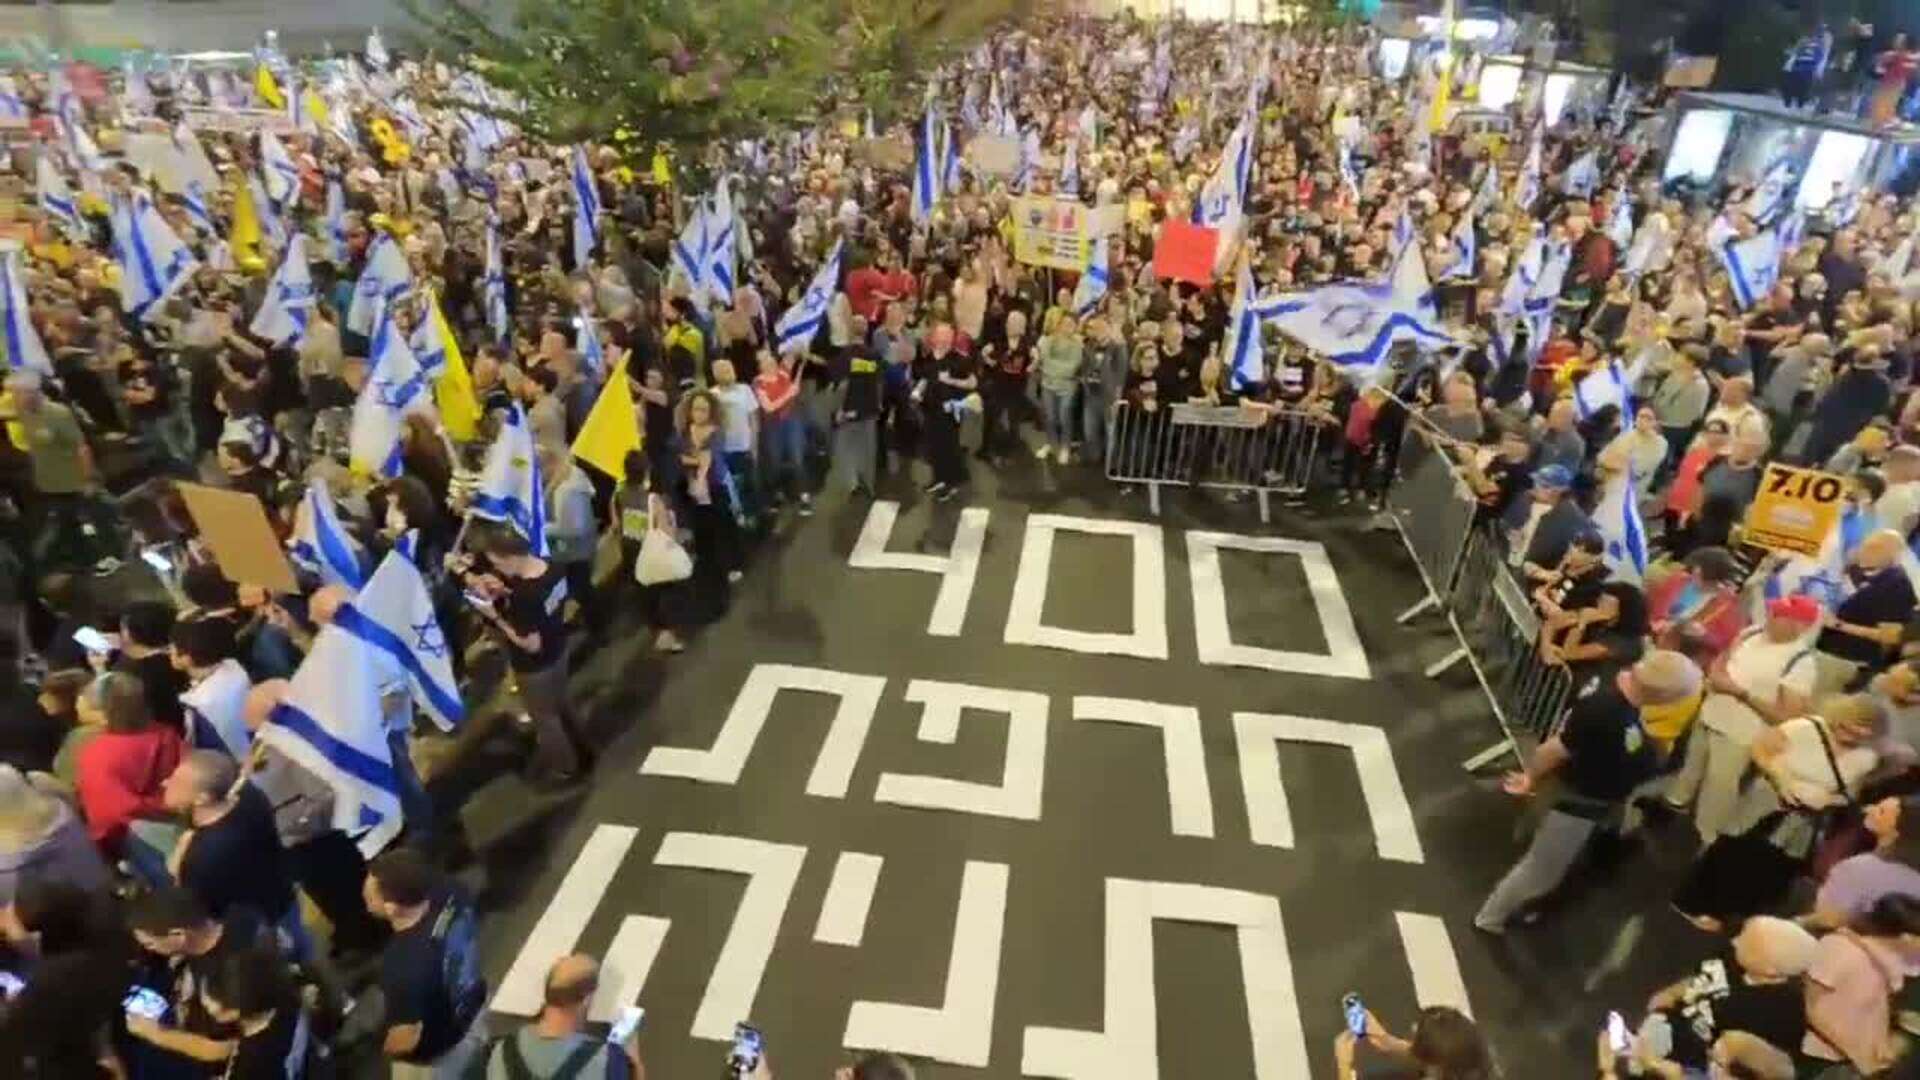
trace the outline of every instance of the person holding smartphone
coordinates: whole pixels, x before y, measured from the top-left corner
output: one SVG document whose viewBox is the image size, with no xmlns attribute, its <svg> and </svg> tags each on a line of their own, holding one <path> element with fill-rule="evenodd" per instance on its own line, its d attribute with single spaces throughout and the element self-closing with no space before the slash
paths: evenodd
<svg viewBox="0 0 1920 1080">
<path fill-rule="evenodd" d="M 625 1006 L 604 1038 L 586 1032 L 588 1009 L 598 987 L 600 965 L 593 957 L 574 953 L 556 961 L 547 974 L 541 1011 L 534 1021 L 488 1042 L 484 1054 L 483 1080 L 554 1080 L 563 1076 L 581 1080 L 644 1080 L 646 1071 L 636 1046 L 645 1011 Z"/>
<path fill-rule="evenodd" d="M 1456 1009 L 1438 1005 L 1421 1010 L 1409 1039 L 1393 1036 L 1359 1001 L 1356 995 L 1349 995 L 1345 1027 L 1333 1044 L 1337 1080 L 1499 1080 L 1486 1041 L 1472 1020 Z"/>
</svg>

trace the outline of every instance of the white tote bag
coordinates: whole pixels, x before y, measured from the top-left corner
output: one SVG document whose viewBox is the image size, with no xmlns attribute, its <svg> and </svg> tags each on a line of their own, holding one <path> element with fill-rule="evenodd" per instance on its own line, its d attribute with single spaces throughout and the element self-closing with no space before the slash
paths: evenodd
<svg viewBox="0 0 1920 1080">
<path fill-rule="evenodd" d="M 693 570 L 692 558 L 670 533 L 658 528 L 650 528 L 644 535 L 635 563 L 635 580 L 642 585 L 651 586 L 681 581 L 691 577 Z"/>
</svg>

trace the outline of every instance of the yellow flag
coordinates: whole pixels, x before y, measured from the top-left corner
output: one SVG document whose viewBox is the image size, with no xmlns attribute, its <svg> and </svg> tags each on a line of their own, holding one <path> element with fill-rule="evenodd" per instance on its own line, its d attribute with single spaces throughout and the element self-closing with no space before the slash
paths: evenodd
<svg viewBox="0 0 1920 1080">
<path fill-rule="evenodd" d="M 330 111 L 323 98 L 311 89 L 303 90 L 304 96 L 303 102 L 307 113 L 318 127 L 324 130 L 330 130 Z"/>
<path fill-rule="evenodd" d="M 446 432 L 454 441 L 467 442 L 476 437 L 478 421 L 482 413 L 468 368 L 456 340 L 432 291 L 428 289 L 427 296 L 435 329 L 445 353 L 445 363 L 434 385 L 435 399 Z"/>
<path fill-rule="evenodd" d="M 260 65 L 256 67 L 255 90 L 260 99 L 272 108 L 283 108 L 287 105 L 284 95 L 266 65 Z"/>
<path fill-rule="evenodd" d="M 233 199 L 233 220 L 228 241 L 230 252 L 236 265 L 249 271 L 264 266 L 264 258 L 261 252 L 262 233 L 259 219 L 248 185 L 237 176 L 230 185 Z"/>
<path fill-rule="evenodd" d="M 1450 48 L 1440 61 L 1439 84 L 1433 100 L 1428 126 L 1429 132 L 1441 132 L 1445 127 L 1448 119 L 1447 115 L 1454 78 L 1454 58 Z"/>
<path fill-rule="evenodd" d="M 626 377 L 626 357 L 622 356 L 610 374 L 572 447 L 572 455 L 618 481 L 625 481 L 625 458 L 628 453 L 640 449 L 642 440 L 636 408 Z"/>
<path fill-rule="evenodd" d="M 672 181 L 671 163 L 665 151 L 656 150 L 651 163 L 651 170 L 654 181 L 663 186 L 670 186 Z"/>
</svg>

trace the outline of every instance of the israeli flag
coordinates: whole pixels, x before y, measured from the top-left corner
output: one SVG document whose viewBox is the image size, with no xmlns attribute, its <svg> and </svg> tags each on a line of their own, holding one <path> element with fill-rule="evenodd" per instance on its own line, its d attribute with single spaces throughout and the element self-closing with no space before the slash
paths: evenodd
<svg viewBox="0 0 1920 1080">
<path fill-rule="evenodd" d="M 447 360 L 447 350 L 433 316 L 432 302 L 423 290 L 420 313 L 408 338 L 408 343 L 423 373 L 428 380 L 436 379 L 444 370 Z"/>
<path fill-rule="evenodd" d="M 576 145 L 573 152 L 571 178 L 575 201 L 573 228 L 575 268 L 585 267 L 590 260 L 591 252 L 599 237 L 601 205 L 596 180 L 591 172 L 584 146 Z"/>
<path fill-rule="evenodd" d="M 812 340 L 825 318 L 840 282 L 843 240 L 839 240 L 812 279 L 804 296 L 781 316 L 775 327 L 775 348 L 777 353 L 784 354 L 803 348 Z"/>
<path fill-rule="evenodd" d="M 962 160 L 959 144 L 950 124 L 942 124 L 942 192 L 950 194 L 958 191 L 962 185 Z"/>
<path fill-rule="evenodd" d="M 1444 279 L 1471 278 L 1475 276 L 1477 257 L 1477 239 L 1473 212 L 1471 208 L 1463 213 L 1450 238 L 1450 246 L 1454 259 L 1452 266 L 1440 276 Z"/>
<path fill-rule="evenodd" d="M 708 238 L 710 221 L 704 207 L 697 203 L 691 208 L 686 221 L 670 252 L 670 278 L 676 278 L 684 283 L 689 298 L 703 307 L 711 288 L 709 280 L 710 266 L 706 257 L 710 247 Z"/>
<path fill-rule="evenodd" d="M 1501 294 L 1498 309 L 1502 314 L 1517 315 L 1526 312 L 1527 301 L 1532 294 L 1543 270 L 1547 255 L 1547 242 L 1544 236 L 1534 236 L 1517 260 L 1513 262 Z"/>
<path fill-rule="evenodd" d="M 1719 244 L 1716 249 L 1729 274 L 1729 283 L 1739 307 L 1746 311 L 1765 298 L 1775 283 L 1780 257 L 1779 235 L 1775 229 L 1765 229 L 1748 238 Z"/>
<path fill-rule="evenodd" d="M 432 413 L 433 406 L 422 369 L 390 313 L 383 305 L 371 339 L 370 370 L 353 408 L 349 436 L 350 461 L 356 469 L 388 479 L 399 475 L 402 470 L 400 448 L 405 416 L 411 413 Z"/>
<path fill-rule="evenodd" d="M 707 241 L 705 249 L 706 282 L 709 293 L 723 306 L 731 306 L 737 282 L 736 274 L 739 228 L 727 178 L 722 177 L 718 182 L 706 212 L 707 224 Z"/>
<path fill-rule="evenodd" d="M 1834 610 L 1845 597 L 1847 580 L 1845 570 L 1848 560 L 1864 539 L 1878 528 L 1878 519 L 1871 508 L 1862 508 L 1849 504 L 1843 511 L 1837 523 L 1824 539 L 1819 554 L 1812 556 L 1794 554 L 1770 573 L 1761 590 L 1761 599 L 1767 601 L 1794 595 L 1807 595 L 1817 600 L 1829 611 Z"/>
<path fill-rule="evenodd" d="M 990 83 L 988 110 L 989 123 L 993 131 L 1003 137 L 1017 138 L 1019 134 L 1017 120 L 1012 111 L 1003 105 L 999 79 L 995 76 Z"/>
<path fill-rule="evenodd" d="M 144 75 L 136 70 L 134 62 L 131 56 L 123 58 L 123 79 L 124 87 L 122 99 L 126 106 L 126 112 L 136 116 L 151 116 L 154 112 L 154 101 L 149 83 Z"/>
<path fill-rule="evenodd" d="M 1037 129 L 1029 129 L 1023 137 L 1020 144 L 1015 174 L 1012 181 L 1013 189 L 1023 193 L 1030 191 L 1034 174 L 1041 151 L 1039 137 Z"/>
<path fill-rule="evenodd" d="M 1783 155 L 1771 163 L 1758 184 L 1743 205 L 1744 212 L 1756 222 L 1770 222 L 1778 213 L 1786 208 L 1788 199 L 1793 192 L 1792 179 L 1792 163 Z"/>
<path fill-rule="evenodd" d="M 346 328 L 355 333 L 370 337 L 378 319 L 411 288 L 411 273 L 406 258 L 392 237 L 382 232 L 375 237 L 360 278 L 356 281 L 347 316 Z"/>
<path fill-rule="evenodd" d="M 928 109 L 916 129 L 916 149 L 911 190 L 911 206 L 912 220 L 919 225 L 928 222 L 940 196 L 940 167 L 937 161 L 938 145 L 933 111 Z"/>
<path fill-rule="evenodd" d="M 1638 380 L 1643 369 L 1644 358 L 1630 371 L 1626 370 L 1618 359 L 1610 359 L 1603 365 L 1590 372 L 1575 384 L 1573 399 L 1578 419 L 1585 421 L 1610 404 L 1618 409 L 1629 425 L 1636 406 L 1631 390 Z"/>
<path fill-rule="evenodd" d="M 1193 214 L 1194 223 L 1218 229 L 1224 237 L 1237 231 L 1240 224 L 1250 178 L 1251 158 L 1251 134 L 1247 119 L 1243 118 L 1230 135 L 1214 172 L 1203 188 Z"/>
<path fill-rule="evenodd" d="M 200 141 L 184 121 L 172 128 L 171 139 L 175 153 L 175 166 L 179 171 L 183 186 L 190 190 L 198 184 L 204 201 L 204 193 L 219 189 L 221 185 L 219 176 Z"/>
<path fill-rule="evenodd" d="M 1386 283 L 1333 285 L 1258 301 L 1255 313 L 1310 350 L 1320 354 L 1357 387 L 1372 385 L 1384 376 L 1390 349 L 1397 341 L 1409 341 L 1425 352 L 1457 343 L 1440 324 L 1422 256 L 1417 248 L 1409 248 L 1396 260 L 1391 278 Z"/>
<path fill-rule="evenodd" d="M 344 191 L 340 180 L 336 177 L 328 180 L 326 195 L 326 216 L 325 225 L 332 261 L 336 267 L 345 268 L 350 264 L 350 252 L 348 244 Z"/>
<path fill-rule="evenodd" d="M 303 340 L 316 298 L 306 251 L 305 234 L 295 234 L 288 246 L 280 267 L 269 284 L 261 305 L 249 327 L 252 333 L 277 345 L 298 344 Z"/>
<path fill-rule="evenodd" d="M 8 249 L 0 258 L 0 277 L 4 277 L 0 291 L 0 304 L 5 306 L 0 313 L 6 340 L 8 370 L 31 369 L 51 378 L 54 372 L 49 355 L 32 322 L 18 252 Z"/>
<path fill-rule="evenodd" d="M 511 327 L 506 294 L 506 284 L 496 223 L 490 219 L 486 233 L 483 290 L 487 323 L 497 342 L 505 342 L 509 337 Z"/>
<path fill-rule="evenodd" d="M 1108 236 L 1102 235 L 1093 240 L 1089 263 L 1078 282 L 1073 300 L 1075 318 L 1085 319 L 1109 290 L 1109 271 Z"/>
<path fill-rule="evenodd" d="M 1803 240 L 1806 220 L 1804 213 L 1797 209 L 1789 212 L 1777 225 L 1779 259 L 1784 260 L 1795 253 Z"/>
<path fill-rule="evenodd" d="M 1533 205 L 1540 193 L 1543 148 L 1540 133 L 1536 128 L 1517 185 L 1515 200 L 1522 214 L 1531 214 Z"/>
<path fill-rule="evenodd" d="M 1567 195 L 1583 198 L 1589 198 L 1600 179 L 1597 152 L 1589 150 L 1571 164 L 1563 178 L 1563 189 Z"/>
<path fill-rule="evenodd" d="M 1243 259 L 1236 280 L 1236 288 L 1229 317 L 1226 336 L 1222 344 L 1222 358 L 1236 390 L 1243 391 L 1266 380 L 1261 329 L 1262 322 L 1255 310 L 1254 284 L 1250 267 Z"/>
<path fill-rule="evenodd" d="M 1351 149 L 1343 139 L 1338 146 L 1338 165 L 1341 177 L 1355 201 L 1360 198 L 1360 178 L 1352 158 Z"/>
<path fill-rule="evenodd" d="M 464 706 L 452 668 L 450 643 L 440 627 L 429 591 L 418 567 L 398 549 L 389 552 L 352 601 L 340 607 L 332 624 L 371 647 L 372 655 L 388 660 L 390 669 L 396 667 L 409 686 L 414 702 L 444 731 L 451 730 L 464 719 Z"/>
<path fill-rule="evenodd" d="M 1088 140 L 1089 144 L 1097 148 L 1098 144 L 1099 122 L 1099 114 L 1095 105 L 1089 102 L 1081 111 L 1078 117 L 1077 128 L 1081 136 Z"/>
<path fill-rule="evenodd" d="M 36 196 L 38 204 L 72 239 L 84 239 L 88 233 L 73 193 L 47 153 L 37 154 L 36 175 Z"/>
<path fill-rule="evenodd" d="M 362 548 L 340 523 L 335 502 L 324 479 L 311 479 L 297 513 L 294 531 L 288 545 L 289 558 L 300 568 L 317 576 L 323 585 L 341 585 L 353 589 L 359 589 L 366 578 L 362 565 Z"/>
<path fill-rule="evenodd" d="M 1634 232 L 1632 204 L 1624 190 L 1615 193 L 1610 218 L 1606 228 L 1606 234 L 1619 251 L 1627 251 L 1632 241 Z"/>
<path fill-rule="evenodd" d="M 285 247 L 289 238 L 288 228 L 267 194 L 259 176 L 251 173 L 245 178 L 264 237 L 271 248 L 280 249 Z"/>
<path fill-rule="evenodd" d="M 16 83 L 11 76 L 0 76 L 0 118 L 19 120 L 30 120 L 31 112 L 21 96 Z"/>
<path fill-rule="evenodd" d="M 163 302 L 181 288 L 191 276 L 198 263 L 157 211 L 147 193 L 137 190 L 130 197 L 118 200 L 112 217 L 115 253 L 121 269 L 120 293 L 123 310 L 143 322 L 158 314 Z"/>
<path fill-rule="evenodd" d="M 1858 215 L 1863 199 L 1863 191 L 1856 187 L 1833 198 L 1830 203 L 1827 212 L 1830 223 L 1836 228 L 1844 227 L 1850 225 Z"/>
<path fill-rule="evenodd" d="M 524 537 L 535 555 L 544 558 L 548 555 L 543 482 L 536 448 L 523 409 L 516 403 L 507 415 L 494 442 L 489 448 L 476 491 L 468 507 L 473 516 L 510 525 Z"/>
<path fill-rule="evenodd" d="M 188 181 L 180 197 L 181 203 L 193 227 L 202 233 L 212 236 L 217 236 L 218 228 L 207 200 L 205 188 L 197 181 Z"/>
<path fill-rule="evenodd" d="M 1498 169 L 1493 162 L 1489 161 L 1481 182 L 1470 207 L 1472 212 L 1483 213 L 1497 206 L 1499 202 L 1499 186 Z"/>
<path fill-rule="evenodd" d="M 1063 152 L 1061 165 L 1058 176 L 1060 193 L 1071 198 L 1079 197 L 1081 180 L 1078 159 L 1077 140 L 1070 138 Z"/>
<path fill-rule="evenodd" d="M 366 41 L 365 54 L 370 65 L 380 70 L 385 70 L 391 63 L 391 59 L 377 27 L 370 30 Z"/>
<path fill-rule="evenodd" d="M 1408 210 L 1403 206 L 1394 223 L 1392 232 L 1391 247 L 1393 258 L 1398 259 L 1408 246 L 1414 242 L 1416 233 Z"/>
<path fill-rule="evenodd" d="M 1646 534 L 1636 499 L 1633 469 L 1630 462 L 1625 472 L 1612 480 L 1603 491 L 1595 507 L 1592 519 L 1605 544 L 1603 558 L 1616 579 L 1638 584 L 1642 582 L 1649 559 Z"/>
<path fill-rule="evenodd" d="M 403 825 L 398 779 L 392 762 L 382 701 L 382 669 L 367 643 L 337 626 L 323 627 L 280 701 L 255 737 L 328 784 L 334 793 L 333 826 L 351 835 L 356 835 L 363 854 L 376 853 L 398 835 Z"/>
<path fill-rule="evenodd" d="M 606 359 L 604 346 L 599 335 L 597 321 L 588 313 L 582 312 L 579 317 L 579 326 L 576 338 L 576 348 L 580 355 L 581 363 L 584 370 L 596 376 L 606 370 Z"/>
<path fill-rule="evenodd" d="M 262 131 L 260 136 L 261 170 L 265 183 L 266 193 L 276 208 L 284 210 L 299 189 L 300 171 L 285 147 L 271 131 Z"/>
</svg>

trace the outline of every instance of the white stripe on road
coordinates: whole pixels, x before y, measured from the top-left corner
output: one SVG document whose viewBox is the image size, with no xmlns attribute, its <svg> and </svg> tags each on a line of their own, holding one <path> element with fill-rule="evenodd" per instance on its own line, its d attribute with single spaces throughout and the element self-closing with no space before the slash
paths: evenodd
<svg viewBox="0 0 1920 1080">
<path fill-rule="evenodd" d="M 1416 1001 L 1422 1007 L 1450 1006 L 1471 1018 L 1472 1012 L 1467 993 L 1446 925 L 1439 917 L 1411 912 L 1396 912 L 1395 916 L 1407 961 L 1413 979 Z"/>
<path fill-rule="evenodd" d="M 521 1016 L 536 1015 L 543 1005 L 546 976 L 554 960 L 574 950 L 582 932 L 621 865 L 638 833 L 632 826 L 598 825 L 581 849 L 547 907 L 524 942 L 514 962 L 498 986 L 490 1006 L 494 1011 Z"/>
<path fill-rule="evenodd" d="M 836 862 L 813 934 L 815 940 L 827 944 L 855 947 L 861 945 L 878 879 L 884 861 L 881 856 L 857 852 L 842 852 Z"/>
<path fill-rule="evenodd" d="M 1174 835 L 1214 837 L 1214 815 L 1198 710 L 1192 707 L 1168 705 L 1127 699 L 1092 696 L 1074 696 L 1073 713 L 1075 720 L 1115 722 L 1161 729 L 1171 825 Z"/>
<path fill-rule="evenodd" d="M 642 774 L 680 777 L 706 783 L 736 785 L 781 690 L 795 690 L 828 694 L 840 699 L 805 789 L 808 795 L 845 799 L 854 769 L 868 735 L 886 681 L 884 677 L 852 674 L 821 668 L 781 664 L 756 664 L 734 701 L 719 732 L 708 749 L 658 746 L 649 753 L 639 770 Z"/>
<path fill-rule="evenodd" d="M 1042 693 L 918 679 L 909 683 L 904 697 L 924 704 L 917 737 L 923 741 L 949 745 L 956 740 L 963 710 L 1003 713 L 1007 718 L 1007 745 L 1001 782 L 996 785 L 915 774 L 881 773 L 873 796 L 876 802 L 1032 821 L 1041 818 L 1050 698 Z"/>
<path fill-rule="evenodd" d="M 666 834 L 654 861 L 657 865 L 685 867 L 746 875 L 748 879 L 733 920 L 713 968 L 689 1033 L 696 1037 L 719 1040 L 731 1039 L 736 1022 L 750 1020 L 757 994 L 807 852 L 805 847 L 722 835 L 677 832 Z"/>
<path fill-rule="evenodd" d="M 887 500 L 875 501 L 848 560 L 849 566 L 858 569 L 901 570 L 933 574 L 942 578 L 926 631 L 930 636 L 957 637 L 961 633 L 982 554 L 989 511 L 982 507 L 969 507 L 961 511 L 947 556 L 918 553 L 890 552 L 886 550 L 898 516 L 899 503 Z"/>
<path fill-rule="evenodd" d="M 1370 668 L 1348 605 L 1324 545 L 1317 542 L 1265 536 L 1257 537 L 1206 531 L 1186 532 L 1194 609 L 1197 654 L 1201 663 L 1357 679 L 1370 679 Z M 1324 653 L 1283 650 L 1236 644 L 1232 639 L 1219 552 L 1224 549 L 1297 555 L 1301 560 L 1310 595 L 1329 649 Z"/>
<path fill-rule="evenodd" d="M 1164 542 L 1161 527 L 1157 524 L 1045 514 L 1029 515 L 1004 638 L 1007 643 L 1043 646 L 1091 654 L 1132 656 L 1163 661 L 1169 657 Z M 1132 631 L 1125 633 L 1082 631 L 1045 625 L 1043 609 L 1051 567 L 1054 534 L 1061 530 L 1102 535 L 1121 535 L 1132 539 Z"/>
<path fill-rule="evenodd" d="M 671 925 L 671 920 L 649 916 L 629 916 L 623 920 L 602 961 L 598 987 L 590 1006 L 589 1020 L 609 1022 L 615 1019 L 620 1009 L 636 1003 Z"/>
<path fill-rule="evenodd" d="M 1235 712 L 1233 721 L 1251 838 L 1257 845 L 1294 847 L 1294 834 L 1289 805 L 1281 778 L 1277 740 L 1343 746 L 1352 753 L 1379 855 L 1386 859 L 1418 863 L 1425 861 L 1411 810 L 1393 760 L 1390 744 L 1382 730 L 1376 727 L 1280 714 Z"/>
</svg>

